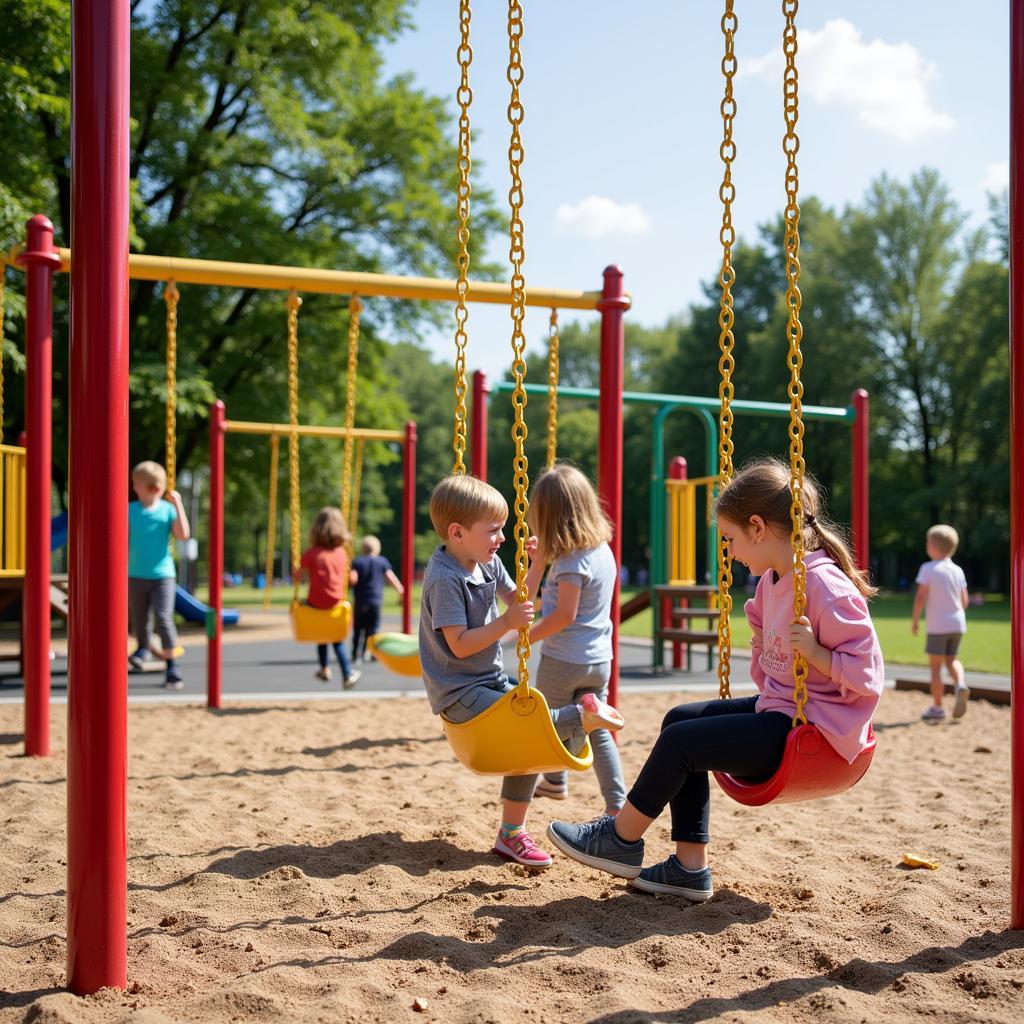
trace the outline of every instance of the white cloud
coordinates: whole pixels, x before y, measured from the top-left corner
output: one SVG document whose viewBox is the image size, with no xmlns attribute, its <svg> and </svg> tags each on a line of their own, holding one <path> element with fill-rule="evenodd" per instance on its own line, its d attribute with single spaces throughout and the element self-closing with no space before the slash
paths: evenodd
<svg viewBox="0 0 1024 1024">
<path fill-rule="evenodd" d="M 610 198 L 602 196 L 588 196 L 575 204 L 563 203 L 558 206 L 556 213 L 556 222 L 559 230 L 566 234 L 592 239 L 615 234 L 636 235 L 646 234 L 651 228 L 650 218 L 640 205 L 635 203 L 619 203 Z"/>
<path fill-rule="evenodd" d="M 937 66 L 923 57 L 915 47 L 907 43 L 892 44 L 879 39 L 867 41 L 852 23 L 844 19 L 835 19 L 827 22 L 821 31 L 804 30 L 800 31 L 797 61 L 801 95 L 809 95 L 821 103 L 847 107 L 855 112 L 859 121 L 867 127 L 909 142 L 931 134 L 951 130 L 956 123 L 951 116 L 935 109 L 928 94 L 928 86 L 938 75 Z M 781 84 L 783 57 L 780 49 L 759 57 L 739 61 L 739 75 L 770 79 Z"/>
<path fill-rule="evenodd" d="M 1009 188 L 1009 161 L 998 161 L 988 165 L 985 178 L 982 182 L 982 188 L 988 193 L 1000 194 Z"/>
</svg>

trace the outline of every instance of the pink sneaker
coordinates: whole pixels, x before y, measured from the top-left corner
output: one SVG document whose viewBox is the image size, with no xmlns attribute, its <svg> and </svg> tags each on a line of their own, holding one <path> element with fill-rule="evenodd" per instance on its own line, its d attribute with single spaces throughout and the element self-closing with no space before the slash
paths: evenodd
<svg viewBox="0 0 1024 1024">
<path fill-rule="evenodd" d="M 613 731 L 618 731 L 625 725 L 624 719 L 620 713 L 610 705 L 599 700 L 595 694 L 589 693 L 581 697 L 580 704 L 582 710 L 583 728 L 588 733 L 598 728 L 603 728 Z"/>
<path fill-rule="evenodd" d="M 512 861 L 530 868 L 542 869 L 550 867 L 552 863 L 552 857 L 536 845 L 531 835 L 524 830 L 519 832 L 513 837 L 505 839 L 499 830 L 495 843 L 494 852 L 504 859 Z"/>
</svg>

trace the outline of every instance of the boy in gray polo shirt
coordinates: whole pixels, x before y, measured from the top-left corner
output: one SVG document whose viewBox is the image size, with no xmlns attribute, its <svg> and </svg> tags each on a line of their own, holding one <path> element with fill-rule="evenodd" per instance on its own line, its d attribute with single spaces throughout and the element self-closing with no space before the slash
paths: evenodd
<svg viewBox="0 0 1024 1024">
<path fill-rule="evenodd" d="M 532 602 L 516 603 L 516 585 L 496 555 L 505 538 L 503 528 L 509 514 L 506 502 L 496 489 L 471 476 L 449 476 L 440 482 L 431 496 L 430 517 L 443 543 L 435 551 L 427 565 L 422 585 L 419 648 L 424 683 L 432 711 L 454 724 L 469 721 L 500 700 L 514 685 L 504 672 L 500 640 L 506 632 L 528 626 L 535 616 Z M 531 867 L 550 867 L 551 857 L 538 847 L 524 826 L 535 777 L 509 776 L 502 782 L 503 818 L 494 849 L 503 857 Z M 625 723 L 616 710 L 589 694 L 582 701 L 550 712 L 557 733 L 570 750 L 581 751 L 586 734 L 597 728 L 617 730 Z M 535 593 L 544 567 L 539 563 L 531 566 L 526 582 L 529 594 Z M 507 608 L 499 615 L 497 604 L 499 596 Z"/>
</svg>

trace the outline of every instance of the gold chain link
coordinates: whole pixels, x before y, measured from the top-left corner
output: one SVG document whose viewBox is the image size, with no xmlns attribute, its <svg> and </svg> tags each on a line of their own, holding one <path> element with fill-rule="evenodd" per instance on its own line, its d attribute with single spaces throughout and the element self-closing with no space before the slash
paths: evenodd
<svg viewBox="0 0 1024 1024">
<path fill-rule="evenodd" d="M 803 451 L 804 426 L 802 419 L 803 386 L 801 381 L 803 329 L 800 318 L 802 298 L 799 287 L 801 273 L 798 193 L 799 181 L 797 159 L 799 140 L 796 130 L 798 119 L 797 31 L 795 21 L 799 5 L 798 0 L 783 0 L 782 7 L 785 18 L 783 49 L 785 60 L 784 87 L 784 109 L 786 129 L 782 147 L 787 157 L 785 181 L 786 193 L 784 252 L 787 286 L 786 295 L 789 381 L 788 392 L 790 400 L 789 444 L 793 567 L 793 608 L 794 622 L 804 615 L 806 607 L 806 569 L 804 561 L 803 491 L 805 466 Z M 809 667 L 803 656 L 794 651 L 793 662 L 795 715 L 794 724 L 807 721 L 804 709 L 807 699 L 806 681 Z"/>
<path fill-rule="evenodd" d="M 299 591 L 296 573 L 300 560 L 301 527 L 300 522 L 301 514 L 300 501 L 298 413 L 298 311 L 303 301 L 293 289 L 287 298 L 288 324 L 288 398 L 290 431 L 289 436 L 289 502 L 291 571 L 295 585 L 296 595 Z"/>
<path fill-rule="evenodd" d="M 363 304 L 357 295 L 352 295 L 349 301 L 348 354 L 347 365 L 345 426 L 349 433 L 344 440 L 341 497 L 341 511 L 347 525 L 350 519 L 352 510 L 352 496 L 353 440 L 351 432 L 354 427 L 355 417 L 360 321 Z"/>
<path fill-rule="evenodd" d="M 271 597 L 277 525 L 277 501 L 279 466 L 279 435 L 273 434 L 270 440 L 270 463 L 268 493 L 268 510 L 267 543 L 265 566 L 265 582 L 262 606 L 265 611 L 271 607 Z"/>
<path fill-rule="evenodd" d="M 164 298 L 166 305 L 166 404 L 165 427 L 165 465 L 168 492 L 176 489 L 176 412 L 177 390 L 176 372 L 177 368 L 177 307 L 180 296 L 174 280 L 169 280 L 164 287 Z"/>
<path fill-rule="evenodd" d="M 555 464 L 557 452 L 558 416 L 558 390 L 560 371 L 558 311 L 554 309 L 550 313 L 548 352 L 548 409 L 547 432 L 547 468 L 551 469 Z"/>
<path fill-rule="evenodd" d="M 358 528 L 358 520 L 360 508 L 361 488 L 361 482 L 364 463 L 364 457 L 365 439 L 359 438 L 355 460 L 355 472 L 353 481 L 351 511 L 351 520 L 349 527 L 352 537 L 352 545 L 354 549 Z"/>
<path fill-rule="evenodd" d="M 737 66 L 734 44 L 738 21 L 733 9 L 735 0 L 726 0 L 721 26 L 725 45 L 721 68 L 725 80 L 724 96 L 720 106 L 723 128 L 720 155 L 724 168 L 719 194 L 722 205 L 722 222 L 720 232 L 722 259 L 719 281 L 721 289 L 719 321 L 720 373 L 719 395 L 720 401 L 719 430 L 719 472 L 723 487 L 727 487 L 733 476 L 733 415 L 730 404 L 735 394 L 731 376 L 735 368 L 733 327 L 734 319 L 732 287 L 735 282 L 735 272 L 732 261 L 732 247 L 735 241 L 732 213 L 735 190 L 732 178 L 732 164 L 736 156 L 736 147 L 733 137 L 733 123 L 736 112 L 733 84 Z M 730 697 L 732 582 L 732 560 L 727 541 L 720 538 L 718 548 L 718 586 L 719 608 L 718 633 L 719 659 L 717 671 L 720 699 Z M 708 491 L 709 499 L 713 489 L 710 485 Z"/>
<path fill-rule="evenodd" d="M 526 544 L 529 532 L 527 524 L 529 477 L 525 443 L 528 433 L 524 415 L 527 401 L 524 384 L 527 368 L 525 358 L 526 341 L 523 327 L 525 316 L 525 279 L 522 270 L 525 257 L 524 228 L 521 214 L 524 198 L 521 174 L 524 152 L 520 129 L 524 119 L 524 109 L 519 95 L 524 74 L 520 45 L 523 33 L 523 11 L 519 0 L 508 0 L 508 24 L 509 58 L 506 77 L 511 89 L 507 113 L 511 131 L 508 157 L 511 180 L 509 195 L 510 214 L 511 310 L 512 325 L 511 344 L 513 355 L 512 371 L 515 383 L 512 398 L 515 416 L 511 434 L 515 445 L 514 468 L 514 527 L 517 600 L 524 603 L 528 598 L 526 582 L 527 562 Z M 528 626 L 519 630 L 517 647 L 520 696 L 525 698 L 529 682 L 528 660 L 531 652 Z"/>
<path fill-rule="evenodd" d="M 465 457 L 467 434 L 467 396 L 466 355 L 468 336 L 466 328 L 468 316 L 467 304 L 470 230 L 469 223 L 471 190 L 470 179 L 471 160 L 470 153 L 470 108 L 473 96 L 469 83 L 469 72 L 473 57 L 470 41 L 471 9 L 469 0 L 460 0 L 459 15 L 461 36 L 457 56 L 461 71 L 460 84 L 455 96 L 461 110 L 458 122 L 458 159 L 459 179 L 456 208 L 458 217 L 457 241 L 458 245 L 456 290 L 457 294 L 455 343 L 456 347 L 455 384 L 455 405 L 453 431 L 453 447 L 455 458 L 452 474 L 462 475 L 466 474 Z"/>
</svg>

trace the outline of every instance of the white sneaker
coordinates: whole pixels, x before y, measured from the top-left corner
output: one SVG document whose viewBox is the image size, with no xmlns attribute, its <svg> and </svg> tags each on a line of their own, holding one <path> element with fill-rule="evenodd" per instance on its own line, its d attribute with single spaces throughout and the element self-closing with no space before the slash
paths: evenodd
<svg viewBox="0 0 1024 1024">
<path fill-rule="evenodd" d="M 343 681 L 343 688 L 347 690 L 353 688 L 361 677 L 362 673 L 359 669 L 353 669 L 347 677 Z"/>
<path fill-rule="evenodd" d="M 534 797 L 545 797 L 556 800 L 565 800 L 568 796 L 568 784 L 564 782 L 560 783 L 552 783 L 541 774 L 534 791 Z"/>
<path fill-rule="evenodd" d="M 965 684 L 956 688 L 952 716 L 955 720 L 961 718 L 966 712 L 970 695 L 970 689 Z"/>
</svg>

